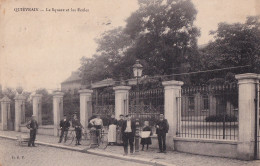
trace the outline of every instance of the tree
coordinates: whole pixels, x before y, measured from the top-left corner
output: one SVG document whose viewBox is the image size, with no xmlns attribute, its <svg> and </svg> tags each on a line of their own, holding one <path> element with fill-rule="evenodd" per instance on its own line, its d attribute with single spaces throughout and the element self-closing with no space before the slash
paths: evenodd
<svg viewBox="0 0 260 166">
<path fill-rule="evenodd" d="M 251 67 L 251 72 L 259 72 L 260 58 L 260 24 L 258 16 L 251 16 L 247 18 L 246 23 L 233 23 L 235 24 L 220 23 L 217 30 L 211 32 L 215 40 L 208 45 L 203 51 L 201 55 L 203 61 L 204 67 L 209 69 L 214 68 L 220 68 L 241 66 L 250 65 Z M 240 73 L 241 71 L 235 71 Z"/>
<path fill-rule="evenodd" d="M 94 58 L 87 58 L 83 57 L 81 60 L 81 65 L 80 70 L 85 84 L 90 82 L 93 81 L 97 81 L 108 78 L 115 78 L 117 77 L 123 72 L 122 69 L 124 70 L 125 69 L 121 66 L 124 64 L 123 59 L 124 53 L 127 48 L 131 45 L 131 41 L 128 35 L 124 34 L 122 26 L 118 28 L 104 32 L 101 37 L 101 38 L 95 40 L 98 44 L 97 53 L 92 57 Z"/>
<path fill-rule="evenodd" d="M 80 71 L 85 84 L 88 84 L 92 81 L 96 81 L 108 78 L 117 78 L 121 76 L 125 79 L 131 77 L 132 73 L 132 67 L 136 59 L 139 59 L 144 67 L 144 74 L 152 76 L 155 75 L 173 74 L 173 68 L 182 68 L 182 63 L 189 63 L 189 59 L 193 56 L 197 49 L 197 38 L 199 35 L 199 29 L 193 25 L 197 12 L 190 0 L 169 0 L 165 1 L 161 0 L 154 1 L 146 0 L 138 0 L 140 8 L 135 12 L 126 20 L 127 24 L 125 28 L 120 27 L 104 33 L 101 38 L 97 40 L 98 45 L 97 53 L 91 58 L 82 57 Z"/>
<path fill-rule="evenodd" d="M 161 0 L 155 1 L 143 0 L 139 0 L 140 8 L 127 19 L 127 23 L 125 31 L 135 42 L 133 46 L 129 49 L 128 53 L 136 56 L 136 58 L 144 60 L 149 67 L 143 72 L 148 75 L 154 75 L 159 74 L 164 75 L 173 73 L 173 69 L 180 68 L 182 63 L 187 62 L 192 55 L 191 52 L 197 49 L 197 38 L 199 35 L 199 31 L 197 27 L 195 27 L 193 23 L 196 17 L 197 12 L 194 7 L 194 6 L 190 0 L 171 0 L 165 1 Z"/>
</svg>

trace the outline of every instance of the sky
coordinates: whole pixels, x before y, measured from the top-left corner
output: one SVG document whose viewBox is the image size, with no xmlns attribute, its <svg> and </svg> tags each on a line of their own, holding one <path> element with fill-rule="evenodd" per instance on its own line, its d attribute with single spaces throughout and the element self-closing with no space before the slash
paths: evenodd
<svg viewBox="0 0 260 166">
<path fill-rule="evenodd" d="M 70 76 L 72 71 L 77 70 L 80 66 L 80 57 L 90 57 L 95 53 L 97 46 L 95 39 L 99 37 L 104 31 L 112 29 L 119 26 L 125 26 L 125 21 L 138 7 L 137 0 L 47 0 L 43 1 L 39 0 L 2 0 L 0 3 L 0 44 L 0 83 L 4 87 L 16 88 L 17 86 L 21 86 L 27 91 L 33 91 L 39 88 L 53 89 L 60 88 L 60 83 Z M 207 43 L 212 37 L 208 35 L 210 30 L 216 30 L 217 26 L 219 22 L 226 22 L 230 23 L 239 22 L 244 22 L 247 16 L 252 15 L 256 15 L 256 4 L 259 0 L 192 0 L 198 12 L 195 25 L 199 27 L 201 31 L 201 35 L 197 42 L 201 45 Z M 37 8 L 41 11 L 14 11 L 19 9 L 15 8 Z M 58 11 L 54 9 L 64 9 L 64 11 Z M 80 12 L 77 8 L 81 8 Z"/>
</svg>

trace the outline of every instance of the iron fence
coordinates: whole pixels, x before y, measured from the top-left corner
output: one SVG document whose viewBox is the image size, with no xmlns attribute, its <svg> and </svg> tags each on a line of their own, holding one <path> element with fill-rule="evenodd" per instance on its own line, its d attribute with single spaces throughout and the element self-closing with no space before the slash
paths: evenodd
<svg viewBox="0 0 260 166">
<path fill-rule="evenodd" d="M 177 108 L 179 113 L 178 118 L 178 127 L 177 136 L 182 137 L 202 138 L 211 139 L 219 139 L 234 140 L 238 139 L 238 88 L 236 83 L 231 84 L 213 85 L 198 86 L 196 87 L 183 87 L 181 93 L 181 97 L 177 99 Z"/>
<path fill-rule="evenodd" d="M 24 120 L 22 117 L 22 124 L 25 123 L 29 122 L 29 119 L 30 121 L 32 114 L 33 116 L 33 108 L 32 101 L 25 101 L 25 105 L 24 109 L 25 107 L 24 117 L 25 115 Z"/>
<path fill-rule="evenodd" d="M 95 115 L 99 115 L 103 121 L 103 125 L 106 126 L 108 125 L 109 118 L 110 118 L 112 114 L 115 114 L 115 94 L 114 92 L 98 93 L 98 91 L 94 91 L 94 94 L 92 96 L 92 102 L 93 114 Z"/>
<path fill-rule="evenodd" d="M 67 118 L 71 120 L 72 119 L 74 114 L 76 114 L 79 120 L 80 120 L 80 99 L 79 95 L 75 95 L 71 96 L 64 96 L 63 101 L 63 112 L 64 110 L 63 114 L 67 116 Z"/>
<path fill-rule="evenodd" d="M 139 119 L 141 126 L 144 124 L 144 121 L 149 121 L 150 126 L 154 126 L 157 120 L 158 122 L 159 118 L 159 114 L 164 112 L 164 89 L 162 88 L 157 88 L 159 89 L 154 89 L 142 91 L 138 91 L 134 90 L 129 92 L 129 108 L 128 113 L 135 119 Z"/>
<path fill-rule="evenodd" d="M 38 109 L 42 109 L 42 125 L 52 125 L 54 124 L 53 115 L 53 100 L 52 96 L 44 96 L 42 100 L 42 107 Z M 37 106 L 40 107 L 40 105 Z"/>
</svg>

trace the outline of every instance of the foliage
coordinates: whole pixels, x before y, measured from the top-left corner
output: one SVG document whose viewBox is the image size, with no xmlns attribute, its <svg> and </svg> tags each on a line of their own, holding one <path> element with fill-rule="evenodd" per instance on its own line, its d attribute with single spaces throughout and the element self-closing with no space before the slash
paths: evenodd
<svg viewBox="0 0 260 166">
<path fill-rule="evenodd" d="M 46 89 L 37 89 L 36 92 L 36 94 L 41 94 L 42 96 L 42 124 L 45 125 L 52 125 L 53 123 L 53 96 L 50 94 L 49 93 Z"/>
<path fill-rule="evenodd" d="M 248 17 L 245 23 L 236 23 L 232 24 L 224 23 L 220 23 L 217 30 L 210 33 L 214 36 L 214 41 L 210 42 L 208 46 L 201 51 L 201 61 L 202 69 L 209 69 L 229 67 L 234 67 L 239 66 L 250 65 L 251 66 L 250 70 L 244 70 L 239 69 L 232 72 L 238 73 L 245 72 L 259 72 L 260 60 L 260 26 L 259 17 L 255 16 L 250 16 L 252 17 Z M 216 72 L 215 75 L 223 75 L 223 71 L 219 72 Z M 231 71 L 224 71 L 225 74 Z"/>
<path fill-rule="evenodd" d="M 77 116 L 79 120 L 80 118 L 80 101 L 79 94 L 75 93 L 65 92 L 63 99 L 63 114 L 67 116 L 68 119 L 72 119 L 75 113 Z"/>
<path fill-rule="evenodd" d="M 101 38 L 97 40 L 98 46 L 97 53 L 91 58 L 87 58 L 83 57 L 81 60 L 81 65 L 80 69 L 84 84 L 89 84 L 92 82 L 102 80 L 106 78 L 112 78 L 117 79 L 120 77 L 127 79 L 132 77 L 132 67 L 134 64 L 136 59 L 140 59 L 141 64 L 144 66 L 144 74 L 150 76 L 159 75 L 172 74 L 173 70 L 172 68 L 182 68 L 181 63 L 188 63 L 188 59 L 193 59 L 194 53 L 197 49 L 197 38 L 199 35 L 199 29 L 193 25 L 197 12 L 190 0 L 170 0 L 166 1 L 160 0 L 155 1 L 143 0 L 139 0 L 139 9 L 135 12 L 126 20 L 127 24 L 125 28 L 120 27 L 104 33 Z"/>
<path fill-rule="evenodd" d="M 235 116 L 227 115 L 223 116 L 225 115 L 212 115 L 205 118 L 206 122 L 225 122 L 223 121 L 228 122 L 237 122 L 237 117 Z"/>
</svg>

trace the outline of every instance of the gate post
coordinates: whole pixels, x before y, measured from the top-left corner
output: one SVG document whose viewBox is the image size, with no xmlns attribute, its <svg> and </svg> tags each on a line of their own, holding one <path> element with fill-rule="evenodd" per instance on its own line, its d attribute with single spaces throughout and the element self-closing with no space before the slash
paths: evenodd
<svg viewBox="0 0 260 166">
<path fill-rule="evenodd" d="M 239 136 L 239 143 L 237 148 L 238 152 L 238 157 L 239 159 L 250 160 L 254 159 L 254 143 L 255 137 L 254 139 L 255 133 L 255 115 L 256 107 L 255 103 L 257 86 L 259 86 L 259 78 L 257 74 L 251 73 L 247 73 L 243 74 L 240 74 L 235 76 L 238 81 L 239 93 L 238 102 L 239 118 L 238 126 L 239 126 L 238 130 Z"/>
<path fill-rule="evenodd" d="M 92 96 L 93 90 L 85 89 L 81 90 L 79 90 L 80 96 L 80 121 L 84 128 L 86 129 L 88 126 L 88 120 L 92 115 L 92 105 L 91 100 L 92 102 Z"/>
<path fill-rule="evenodd" d="M 11 101 L 6 95 L 5 97 L 1 99 L 1 115 L 2 113 L 1 118 L 2 118 L 1 121 L 2 123 L 1 130 L 5 130 L 9 129 L 7 127 L 8 116 L 8 112 L 10 109 L 10 105 Z"/>
<path fill-rule="evenodd" d="M 129 86 L 117 86 L 112 89 L 115 91 L 115 115 L 116 119 L 119 119 L 120 114 L 123 114 L 123 116 L 126 112 L 128 115 L 128 110 L 129 104 L 128 100 L 129 96 L 129 90 L 132 88 Z M 126 100 L 128 102 L 123 102 Z M 124 110 L 125 109 L 127 110 Z"/>
<path fill-rule="evenodd" d="M 53 111 L 54 127 L 53 125 L 54 129 L 54 136 L 58 136 L 59 132 L 58 134 L 59 129 L 58 131 L 60 121 L 63 116 L 63 97 L 64 93 L 59 91 L 54 91 L 53 96 Z"/>
<path fill-rule="evenodd" d="M 37 116 L 36 117 L 36 121 L 38 122 L 38 125 L 42 125 L 42 95 L 40 94 L 34 94 L 36 95 L 32 95 L 33 107 L 33 115 Z"/>
<path fill-rule="evenodd" d="M 165 91 L 164 98 L 164 113 L 165 117 L 168 121 L 169 125 L 169 129 L 166 140 L 167 146 L 168 147 L 172 150 L 174 150 L 174 146 L 173 137 L 177 136 L 176 135 L 177 130 L 178 126 L 178 119 L 180 118 L 181 114 L 179 113 L 178 112 L 177 104 L 178 100 L 181 96 L 181 87 L 184 83 L 181 81 L 177 81 L 173 80 L 171 81 L 166 81 L 162 82 Z"/>
<path fill-rule="evenodd" d="M 25 102 L 26 97 L 21 94 L 19 94 L 14 98 L 15 100 L 15 131 L 20 131 L 20 124 L 23 122 L 25 122 L 24 116 L 25 118 L 25 112 L 24 108 Z"/>
</svg>

